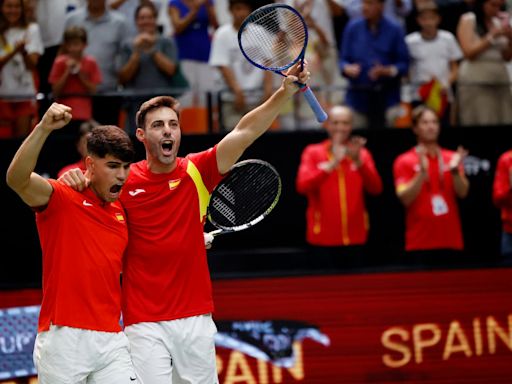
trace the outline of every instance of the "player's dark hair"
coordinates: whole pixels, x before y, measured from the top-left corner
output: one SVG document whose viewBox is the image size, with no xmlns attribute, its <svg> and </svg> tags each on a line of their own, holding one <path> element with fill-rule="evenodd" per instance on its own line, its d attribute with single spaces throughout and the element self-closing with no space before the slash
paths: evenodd
<svg viewBox="0 0 512 384">
<path fill-rule="evenodd" d="M 139 109 L 136 115 L 136 124 L 138 128 L 144 129 L 145 125 L 145 119 L 147 114 L 151 111 L 162 107 L 166 107 L 170 108 L 176 112 L 179 118 L 179 104 L 178 100 L 170 96 L 158 96 L 150 99 L 142 104 Z"/>
<path fill-rule="evenodd" d="M 87 139 L 87 149 L 89 154 L 94 155 L 100 158 L 105 158 L 108 154 L 124 162 L 132 162 L 135 157 L 135 150 L 132 141 L 126 132 L 117 126 L 109 125 L 101 125 L 93 128 Z"/>
</svg>

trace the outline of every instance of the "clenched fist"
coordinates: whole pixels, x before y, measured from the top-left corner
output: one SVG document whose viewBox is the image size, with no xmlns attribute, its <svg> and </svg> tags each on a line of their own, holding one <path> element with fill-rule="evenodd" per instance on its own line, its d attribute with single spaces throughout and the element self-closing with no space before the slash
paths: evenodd
<svg viewBox="0 0 512 384">
<path fill-rule="evenodd" d="M 52 130 L 56 130 L 61 128 L 68 124 L 72 120 L 71 108 L 65 105 L 56 103 L 52 103 L 52 104 L 45 113 L 40 122 L 40 125 L 47 129 Z"/>
</svg>

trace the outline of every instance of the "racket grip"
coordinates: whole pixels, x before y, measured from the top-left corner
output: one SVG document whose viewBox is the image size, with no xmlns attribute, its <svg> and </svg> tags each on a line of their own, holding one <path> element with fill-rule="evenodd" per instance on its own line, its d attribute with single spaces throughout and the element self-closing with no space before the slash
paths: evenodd
<svg viewBox="0 0 512 384">
<path fill-rule="evenodd" d="M 328 118 L 327 114 L 323 109 L 317 99 L 310 87 L 306 85 L 301 90 L 310 106 L 313 111 L 314 112 L 318 122 L 322 123 L 323 122 Z"/>
</svg>

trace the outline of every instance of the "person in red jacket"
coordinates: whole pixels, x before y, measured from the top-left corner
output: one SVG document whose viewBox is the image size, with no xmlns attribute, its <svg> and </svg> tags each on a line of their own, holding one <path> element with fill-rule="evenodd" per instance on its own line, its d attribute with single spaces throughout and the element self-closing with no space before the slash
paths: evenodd
<svg viewBox="0 0 512 384">
<path fill-rule="evenodd" d="M 463 160 L 468 152 L 460 145 L 456 152 L 441 147 L 438 143 L 438 139 L 440 132 L 440 125 L 436 112 L 427 107 L 420 105 L 414 109 L 412 115 L 413 131 L 417 137 L 417 145 L 406 152 L 398 156 L 394 163 L 393 168 L 396 194 L 404 206 L 406 215 L 405 248 L 408 260 L 421 264 L 443 264 L 456 261 L 463 249 L 463 238 L 458 208 L 457 199 L 466 197 L 469 189 L 469 182 L 464 173 Z"/>
<path fill-rule="evenodd" d="M 493 185 L 493 202 L 501 211 L 502 230 L 501 249 L 501 253 L 506 264 L 512 264 L 512 150 L 508 150 L 499 157 L 495 174 Z"/>
<path fill-rule="evenodd" d="M 369 221 L 365 203 L 365 193 L 378 196 L 382 191 L 382 182 L 374 163 L 371 153 L 365 147 L 366 139 L 358 136 L 351 136 L 353 115 L 351 109 L 345 106 L 335 106 L 330 109 L 326 127 L 328 138 L 324 141 L 306 146 L 302 154 L 296 181 L 297 193 L 307 196 L 306 223 L 306 239 L 313 253 L 308 257 L 310 261 L 328 268 L 336 268 L 352 266 L 361 266 L 368 235 Z"/>
</svg>

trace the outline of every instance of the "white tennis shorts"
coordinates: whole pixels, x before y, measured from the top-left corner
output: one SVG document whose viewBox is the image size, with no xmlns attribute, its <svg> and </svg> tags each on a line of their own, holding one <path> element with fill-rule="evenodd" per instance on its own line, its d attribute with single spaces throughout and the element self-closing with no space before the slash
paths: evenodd
<svg viewBox="0 0 512 384">
<path fill-rule="evenodd" d="M 134 370 L 130 355 L 128 339 L 123 332 L 116 333 L 87 330 L 63 326 L 52 325 L 49 331 L 39 333 L 36 338 L 33 355 L 34 363 L 38 373 L 38 384 L 140 384 Z"/>
<path fill-rule="evenodd" d="M 143 384 L 218 384 L 214 338 L 217 330 L 210 314 L 168 321 L 158 322 L 145 322 L 127 326 L 124 331 L 130 342 L 132 359 L 137 375 Z"/>
</svg>

